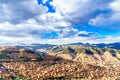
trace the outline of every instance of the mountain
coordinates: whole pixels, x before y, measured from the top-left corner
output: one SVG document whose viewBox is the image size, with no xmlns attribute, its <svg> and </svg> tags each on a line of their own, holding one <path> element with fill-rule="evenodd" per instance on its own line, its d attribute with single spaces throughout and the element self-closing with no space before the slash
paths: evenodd
<svg viewBox="0 0 120 80">
<path fill-rule="evenodd" d="M 71 45 L 76 46 L 74 45 L 79 46 L 88 47 L 92 47 L 105 48 L 119 49 L 120 49 L 120 42 L 113 43 L 107 44 L 104 43 L 96 44 L 82 43 L 81 42 L 77 43 L 65 44 L 66 45 Z M 18 48 L 22 48 L 29 49 L 35 51 L 39 49 L 48 49 L 52 47 L 57 46 L 58 45 L 46 44 L 31 44 L 29 45 L 25 44 L 23 45 L 18 45 L 14 47 Z M 60 46 L 59 45 L 59 47 L 60 47 Z"/>
<path fill-rule="evenodd" d="M 106 48 L 119 49 L 120 49 L 120 42 L 111 43 L 107 44 L 103 43 L 97 44 L 92 44 L 86 43 L 82 43 L 78 42 L 80 43 L 72 43 L 67 45 L 77 45 L 82 46 L 86 47 L 84 46 L 89 47 L 87 46 L 93 47 Z"/>
<path fill-rule="evenodd" d="M 92 45 L 88 43 L 84 43 L 78 42 L 80 43 L 76 43 L 66 44 L 69 45 L 74 45 L 85 46 L 90 46 Z"/>
<path fill-rule="evenodd" d="M 119 63 L 120 61 L 120 50 L 108 48 L 101 48 L 90 46 L 86 47 L 88 46 L 71 45 L 62 45 L 60 46 L 56 46 L 52 47 L 47 51 L 49 55 L 50 54 L 55 56 L 59 56 L 69 60 L 77 61 L 80 62 L 78 61 L 85 63 L 97 63 L 102 64 L 106 63 L 104 64 L 113 63 Z"/>
<path fill-rule="evenodd" d="M 13 46 L 5 47 L 0 47 L 0 61 L 4 63 L 1 64 L 7 68 L 5 69 L 13 70 L 11 71 L 16 70 L 13 72 L 19 71 L 17 72 L 21 75 L 27 76 L 29 75 L 30 77 L 29 79 L 37 78 L 36 77 L 38 71 L 39 74 L 41 78 L 41 73 L 45 80 L 48 79 L 58 79 L 62 77 L 64 80 L 67 74 L 67 78 L 72 76 L 75 77 L 80 80 L 85 78 L 86 79 L 91 80 L 95 79 L 96 80 L 109 80 L 111 79 L 114 80 L 111 76 L 112 75 L 116 77 L 117 76 L 119 77 L 120 68 L 119 70 L 120 59 L 120 56 L 119 43 L 109 44 L 93 44 L 85 43 L 87 44 L 79 43 L 79 46 L 78 44 L 64 45 L 56 45 L 42 44 L 38 44 L 26 45 L 11 47 Z M 40 55 L 36 52 L 31 50 L 43 49 L 45 48 L 46 50 L 46 54 L 43 56 Z M 104 77 L 108 76 L 109 78 L 109 79 L 105 78 L 101 78 L 103 79 L 100 78 L 106 76 Z M 118 49 L 111 49 L 115 47 L 118 47 Z M 106 46 L 106 45 L 109 47 L 108 49 Z M 62 74 L 62 76 L 60 75 L 58 74 Z M 27 74 L 30 73 L 32 73 L 31 74 Z M 117 79 L 116 80 L 120 80 L 118 79 Z M 34 68 L 34 72 L 33 70 Z"/>
<path fill-rule="evenodd" d="M 120 49 L 120 42 L 115 43 L 107 44 L 107 45 L 109 48 Z"/>
<path fill-rule="evenodd" d="M 52 47 L 56 45 L 46 44 L 31 44 L 29 45 L 19 45 L 14 47 L 18 48 L 22 48 L 29 49 L 35 51 L 38 49 L 50 49 L 48 48 Z"/>
<path fill-rule="evenodd" d="M 7 61 L 11 61 L 9 59 L 17 61 L 15 60 L 30 60 L 34 59 L 38 60 L 42 60 L 42 56 L 41 56 L 37 53 L 31 50 L 23 48 L 19 48 L 21 49 L 15 47 L 9 46 L 10 47 L 7 46 L 5 47 L 0 47 L 0 59 L 2 59 Z M 0 60 L 0 61 L 1 61 L 2 60 Z"/>
</svg>

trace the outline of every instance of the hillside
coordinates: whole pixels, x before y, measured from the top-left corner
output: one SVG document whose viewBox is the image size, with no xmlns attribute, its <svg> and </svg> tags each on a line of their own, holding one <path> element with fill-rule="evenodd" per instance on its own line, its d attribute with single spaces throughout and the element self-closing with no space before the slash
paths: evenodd
<svg viewBox="0 0 120 80">
<path fill-rule="evenodd" d="M 9 62 L 10 59 L 15 61 L 16 60 L 28 60 L 31 59 L 29 60 L 33 59 L 40 60 L 41 59 L 42 61 L 42 57 L 35 52 L 31 50 L 22 48 L 18 48 L 10 46 L 5 46 L 7 47 L 0 47 L 0 59 L 4 60 L 8 60 Z"/>
<path fill-rule="evenodd" d="M 67 59 L 76 61 L 81 62 L 97 64 L 101 65 L 106 64 L 115 63 L 119 63 L 120 61 L 119 62 L 120 58 L 120 50 L 108 48 L 104 48 L 92 47 L 86 47 L 75 45 L 67 45 L 63 46 L 55 46 L 49 49 L 48 52 L 48 53 L 53 55 L 62 57 Z"/>
<path fill-rule="evenodd" d="M 76 43 L 66 44 L 69 45 L 74 45 L 87 47 L 93 47 L 106 48 L 119 49 L 120 51 L 120 42 L 110 43 L 106 44 L 104 43 L 94 44 L 86 43 L 82 43 L 78 42 L 80 43 Z"/>
<path fill-rule="evenodd" d="M 5 79 L 5 78 L 13 80 L 21 80 L 19 79 L 28 80 L 43 80 L 50 79 L 48 80 L 54 79 L 58 79 L 62 80 L 66 79 L 70 79 L 77 80 L 75 79 L 84 80 L 111 80 L 109 79 L 115 80 L 113 79 L 118 80 L 120 79 L 119 77 L 120 67 L 119 69 L 120 60 L 119 62 L 120 56 L 120 51 L 115 49 L 105 48 L 90 47 L 86 47 L 74 45 L 66 45 L 68 46 L 62 45 L 57 45 L 59 46 L 54 46 L 48 49 L 46 49 L 46 53 L 49 53 L 42 56 L 35 52 L 28 49 L 12 47 L 1 47 L 0 50 L 0 59 L 1 63 L 0 64 L 1 65 L 0 70 L 4 75 L 5 76 L 1 76 L 0 79 L 6 80 Z M 1 61 L 1 60 L 5 60 L 3 61 Z"/>
</svg>

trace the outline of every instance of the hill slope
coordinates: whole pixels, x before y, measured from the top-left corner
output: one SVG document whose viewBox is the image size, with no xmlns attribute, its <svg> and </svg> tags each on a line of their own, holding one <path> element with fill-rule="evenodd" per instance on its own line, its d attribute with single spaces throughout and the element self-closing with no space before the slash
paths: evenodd
<svg viewBox="0 0 120 80">
<path fill-rule="evenodd" d="M 71 60 L 82 62 L 88 63 L 101 64 L 106 64 L 115 63 L 119 63 L 120 61 L 119 62 L 120 58 L 120 50 L 108 48 L 104 48 L 90 47 L 86 47 L 74 45 L 67 45 L 65 46 L 55 46 L 49 49 L 48 52 L 48 53 L 53 55 L 58 56 Z"/>
</svg>

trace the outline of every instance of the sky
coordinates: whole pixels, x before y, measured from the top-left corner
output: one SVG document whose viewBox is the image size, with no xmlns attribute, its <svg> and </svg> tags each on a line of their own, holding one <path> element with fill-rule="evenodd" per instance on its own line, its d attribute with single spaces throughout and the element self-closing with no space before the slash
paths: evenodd
<svg viewBox="0 0 120 80">
<path fill-rule="evenodd" d="M 4 45 L 25 44 L 31 44 L 35 43 L 40 44 L 64 44 L 81 42 L 84 43 L 107 43 L 120 42 L 120 0 L 0 0 L 0 45 Z"/>
</svg>

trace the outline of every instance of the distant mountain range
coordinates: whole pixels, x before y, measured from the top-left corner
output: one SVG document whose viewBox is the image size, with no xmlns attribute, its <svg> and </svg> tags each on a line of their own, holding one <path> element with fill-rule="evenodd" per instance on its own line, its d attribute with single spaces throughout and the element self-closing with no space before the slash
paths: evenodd
<svg viewBox="0 0 120 80">
<path fill-rule="evenodd" d="M 92 47 L 105 48 L 120 49 L 120 42 L 115 42 L 117 43 L 113 43 L 105 44 L 106 43 L 95 44 L 83 43 L 73 43 L 68 45 L 77 45 L 86 47 L 90 47 L 88 46 Z"/>
<path fill-rule="evenodd" d="M 98 63 L 102 64 L 106 63 L 104 64 L 111 63 L 117 63 L 117 65 L 120 61 L 120 44 L 118 41 L 117 43 L 103 44 L 105 43 L 97 44 L 81 43 L 75 43 L 62 45 L 58 45 L 44 44 L 37 44 L 25 45 L 13 46 L 13 48 L 12 49 L 8 47 L 9 48 L 5 47 L 1 47 L 1 52 L 0 57 L 3 58 L 5 57 L 6 58 L 11 56 L 18 55 L 17 57 L 18 59 L 19 55 L 13 52 L 15 51 L 14 50 L 18 49 L 22 50 L 21 48 L 25 49 L 28 53 L 32 50 L 33 54 L 34 52 L 38 54 L 43 57 L 44 54 L 44 56 L 47 55 L 51 55 L 57 57 L 61 57 L 68 60 L 79 61 L 84 63 L 88 62 L 86 63 L 93 63 L 93 62 L 97 64 Z M 9 50 L 10 54 L 8 53 L 6 53 L 6 50 Z M 30 56 L 32 55 L 30 54 L 25 54 L 23 56 L 31 55 Z M 46 53 L 41 53 L 44 52 Z M 11 45 L 10 47 L 12 47 Z M 12 52 L 13 54 L 11 54 Z M 28 49 L 30 50 L 27 50 Z M 39 51 L 41 52 L 38 52 Z M 4 53 L 5 52 L 5 55 Z"/>
<path fill-rule="evenodd" d="M 86 47 L 92 47 L 105 48 L 119 49 L 120 49 L 120 42 L 112 43 L 106 44 L 104 43 L 96 44 L 82 43 L 78 42 L 80 43 L 76 43 L 66 44 L 64 45 L 74 45 Z M 54 46 L 58 46 L 57 45 L 47 44 L 33 44 L 29 45 L 19 45 L 14 47 L 19 48 L 24 48 L 33 50 L 42 49 L 48 49 Z"/>
<path fill-rule="evenodd" d="M 33 44 L 29 45 L 18 45 L 14 47 L 19 48 L 21 48 L 30 49 L 34 51 L 36 51 L 38 49 L 50 49 L 48 48 L 52 47 L 56 45 L 46 44 Z"/>
</svg>

